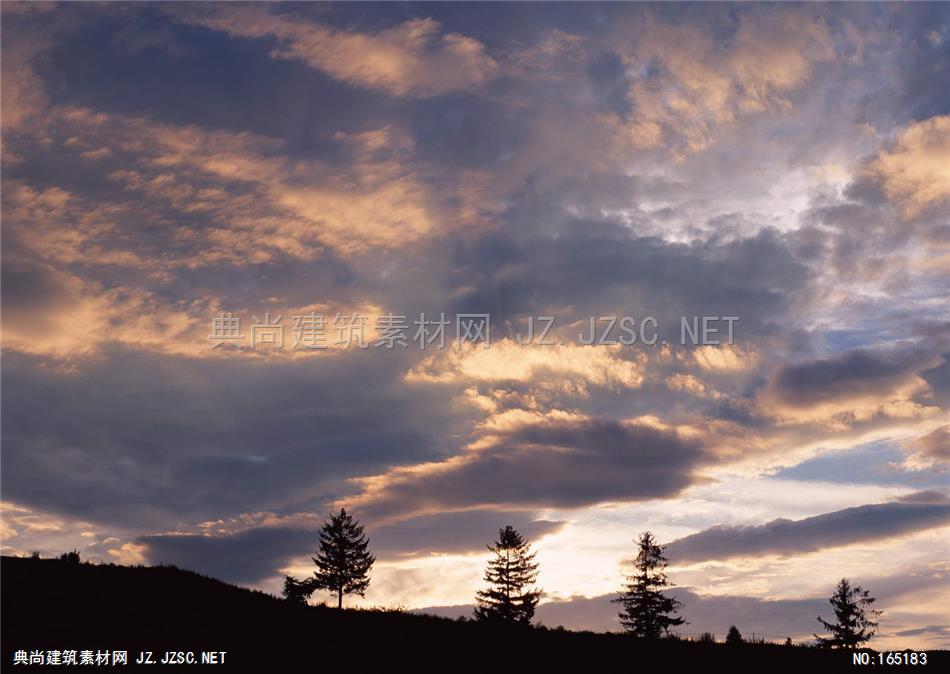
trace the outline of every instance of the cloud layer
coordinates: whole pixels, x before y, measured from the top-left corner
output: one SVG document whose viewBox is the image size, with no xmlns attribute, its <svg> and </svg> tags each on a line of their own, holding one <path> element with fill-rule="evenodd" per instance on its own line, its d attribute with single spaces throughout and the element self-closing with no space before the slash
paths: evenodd
<svg viewBox="0 0 950 674">
<path fill-rule="evenodd" d="M 909 534 L 919 530 L 950 525 L 950 498 L 944 492 L 917 492 L 894 502 L 859 506 L 800 520 L 777 519 L 762 525 L 741 527 L 716 526 L 669 543 L 666 551 L 670 558 L 681 563 L 764 555 L 789 555 L 804 554 L 822 549 Z"/>
</svg>

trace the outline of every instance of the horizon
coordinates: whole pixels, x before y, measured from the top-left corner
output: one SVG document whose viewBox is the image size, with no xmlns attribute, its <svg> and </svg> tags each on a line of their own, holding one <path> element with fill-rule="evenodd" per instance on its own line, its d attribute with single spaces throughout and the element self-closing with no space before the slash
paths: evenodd
<svg viewBox="0 0 950 674">
<path fill-rule="evenodd" d="M 375 560 L 366 597 L 346 597 L 347 607 L 397 606 L 455 617 L 473 606 L 497 531 L 512 524 L 538 553 L 539 619 L 550 627 L 618 631 L 616 597 L 644 530 L 663 543 L 686 635 L 728 630 L 809 641 L 841 577 L 868 588 L 883 612 L 872 649 L 950 649 L 950 72 L 949 4 L 463 3 L 2 3 L 2 30 L 2 555 L 55 555 L 76 549 L 84 561 L 176 566 L 279 596 L 285 575 L 309 576 L 325 517 L 343 506 L 364 525 Z"/>
</svg>

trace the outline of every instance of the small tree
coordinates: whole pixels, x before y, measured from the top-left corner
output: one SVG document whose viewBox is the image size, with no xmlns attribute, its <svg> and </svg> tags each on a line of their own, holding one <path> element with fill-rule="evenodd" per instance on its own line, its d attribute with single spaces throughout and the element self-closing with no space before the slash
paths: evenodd
<svg viewBox="0 0 950 674">
<path fill-rule="evenodd" d="M 742 637 L 740 632 L 736 626 L 732 625 L 729 629 L 726 638 L 726 643 L 729 644 L 734 645 L 742 643 Z"/>
<path fill-rule="evenodd" d="M 518 624 L 530 624 L 541 593 L 534 586 L 538 572 L 538 564 L 533 561 L 536 554 L 530 550 L 530 544 L 511 525 L 499 530 L 498 541 L 487 547 L 493 554 L 493 558 L 489 560 L 484 579 L 490 587 L 477 593 L 474 617 L 479 620 Z"/>
<path fill-rule="evenodd" d="M 655 639 L 669 634 L 669 628 L 686 623 L 684 619 L 675 615 L 681 604 L 677 599 L 663 595 L 663 589 L 672 586 L 665 573 L 668 561 L 663 554 L 663 547 L 658 544 L 650 531 L 643 533 L 638 541 L 639 550 L 634 564 L 636 572 L 632 575 L 627 576 L 627 582 L 614 602 L 621 604 L 623 608 L 619 615 L 624 630 L 637 637 Z"/>
<path fill-rule="evenodd" d="M 855 649 L 872 638 L 875 633 L 878 624 L 875 619 L 883 612 L 871 608 L 875 600 L 868 590 L 856 585 L 852 585 L 848 579 L 844 578 L 839 581 L 833 595 L 829 600 L 834 610 L 836 622 L 832 623 L 824 620 L 819 615 L 818 620 L 826 630 L 831 631 L 831 636 L 826 638 L 814 635 L 820 645 L 825 647 Z"/>
<path fill-rule="evenodd" d="M 376 558 L 368 551 L 368 541 L 364 535 L 363 528 L 342 508 L 337 515 L 331 515 L 320 531 L 320 548 L 316 557 L 312 558 L 317 567 L 311 582 L 313 589 L 323 589 L 336 593 L 338 601 L 338 608 L 342 608 L 342 602 L 344 594 L 358 594 L 363 597 L 370 582 L 368 574 Z"/>
<path fill-rule="evenodd" d="M 312 579 L 301 581 L 290 575 L 286 575 L 282 592 L 283 598 L 294 603 L 306 604 L 314 589 Z"/>
</svg>

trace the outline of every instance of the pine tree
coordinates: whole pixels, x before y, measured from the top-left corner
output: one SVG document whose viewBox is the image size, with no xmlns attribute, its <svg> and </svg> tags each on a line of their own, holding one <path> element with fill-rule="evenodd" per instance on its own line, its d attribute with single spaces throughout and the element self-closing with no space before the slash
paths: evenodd
<svg viewBox="0 0 950 674">
<path fill-rule="evenodd" d="M 878 624 L 875 619 L 883 612 L 871 608 L 875 600 L 868 590 L 856 585 L 852 586 L 848 579 L 844 578 L 839 581 L 833 595 L 829 600 L 834 610 L 836 622 L 832 623 L 824 620 L 819 615 L 818 620 L 832 635 L 826 638 L 814 635 L 818 640 L 819 644 L 825 647 L 855 649 L 872 638 L 875 633 Z"/>
<path fill-rule="evenodd" d="M 290 575 L 286 575 L 282 592 L 283 598 L 295 603 L 305 604 L 314 590 L 312 579 L 301 581 Z"/>
<path fill-rule="evenodd" d="M 320 547 L 317 557 L 311 558 L 318 567 L 311 582 L 314 589 L 327 590 L 337 594 L 338 608 L 342 608 L 343 596 L 347 594 L 358 594 L 363 597 L 370 582 L 368 574 L 376 558 L 368 551 L 368 541 L 364 535 L 363 528 L 342 507 L 338 515 L 331 515 L 320 531 Z"/>
<path fill-rule="evenodd" d="M 726 641 L 727 644 L 734 645 L 741 644 L 743 640 L 740 632 L 736 626 L 732 625 L 727 632 Z"/>
<path fill-rule="evenodd" d="M 510 525 L 500 530 L 497 542 L 487 548 L 493 553 L 483 578 L 490 587 L 477 593 L 477 604 L 474 614 L 477 620 L 529 625 L 533 617 L 541 592 L 533 587 L 538 575 L 538 564 L 533 561 L 536 554 L 530 550 L 530 544 Z"/>
<path fill-rule="evenodd" d="M 668 562 L 663 553 L 663 547 L 658 545 L 651 532 L 644 532 L 638 541 L 639 549 L 634 565 L 637 572 L 627 577 L 627 581 L 619 596 L 612 601 L 623 606 L 619 616 L 625 631 L 637 637 L 655 639 L 667 634 L 670 628 L 686 623 L 684 619 L 675 615 L 676 611 L 683 604 L 674 598 L 665 596 L 662 592 L 663 588 L 672 586 L 665 573 Z"/>
</svg>

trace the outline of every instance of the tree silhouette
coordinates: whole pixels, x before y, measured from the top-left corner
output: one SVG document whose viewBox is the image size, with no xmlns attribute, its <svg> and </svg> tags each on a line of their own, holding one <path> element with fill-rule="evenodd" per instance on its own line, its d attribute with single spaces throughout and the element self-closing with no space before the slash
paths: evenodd
<svg viewBox="0 0 950 674">
<path fill-rule="evenodd" d="M 731 645 L 742 644 L 742 637 L 740 632 L 736 626 L 732 625 L 729 629 L 726 638 L 726 643 Z"/>
<path fill-rule="evenodd" d="M 829 600 L 834 610 L 836 622 L 832 623 L 824 620 L 819 615 L 818 620 L 827 631 L 831 632 L 831 636 L 826 638 L 814 634 L 820 645 L 825 647 L 854 649 L 872 638 L 875 633 L 878 624 L 875 620 L 882 612 L 871 607 L 875 600 L 868 590 L 856 585 L 852 585 L 848 579 L 844 578 L 838 582 L 834 593 Z"/>
<path fill-rule="evenodd" d="M 619 596 L 612 601 L 624 606 L 619 615 L 624 630 L 637 637 L 655 639 L 667 634 L 670 628 L 686 623 L 684 619 L 675 615 L 676 611 L 683 604 L 674 598 L 665 596 L 662 592 L 663 588 L 672 586 L 665 573 L 668 562 L 663 553 L 663 547 L 658 544 L 650 531 L 642 533 L 638 542 L 639 550 L 634 564 L 636 572 L 626 577 L 627 581 Z"/>
<path fill-rule="evenodd" d="M 530 550 L 530 544 L 511 525 L 499 530 L 498 540 L 487 548 L 494 554 L 488 563 L 484 578 L 489 587 L 477 593 L 474 615 L 477 620 L 517 624 L 530 624 L 541 593 L 533 587 L 538 575 L 538 564 L 534 562 L 535 553 Z"/>
<path fill-rule="evenodd" d="M 72 551 L 63 553 L 60 557 L 60 560 L 70 564 L 79 564 L 81 560 L 80 554 L 77 549 Z"/>
<path fill-rule="evenodd" d="M 309 579 L 301 581 L 290 575 L 286 575 L 282 592 L 283 598 L 295 603 L 306 604 L 309 598 L 314 591 L 313 580 Z"/>
<path fill-rule="evenodd" d="M 331 515 L 320 531 L 320 548 L 316 557 L 311 558 L 318 567 L 311 582 L 314 589 L 324 589 L 337 594 L 338 608 L 342 608 L 342 602 L 344 594 L 358 594 L 363 597 L 370 582 L 368 574 L 376 558 L 368 551 L 368 541 L 364 535 L 363 528 L 342 508 L 337 515 Z"/>
</svg>

